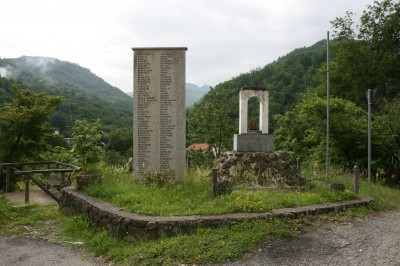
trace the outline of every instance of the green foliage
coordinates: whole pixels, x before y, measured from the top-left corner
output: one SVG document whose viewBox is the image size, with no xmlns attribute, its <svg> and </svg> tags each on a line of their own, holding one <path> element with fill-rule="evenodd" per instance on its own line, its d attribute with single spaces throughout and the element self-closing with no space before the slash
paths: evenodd
<svg viewBox="0 0 400 266">
<path fill-rule="evenodd" d="M 202 168 L 211 168 L 214 163 L 216 159 L 216 158 L 212 151 L 208 150 L 207 151 L 195 150 L 187 150 L 186 153 L 187 160 L 190 162 L 188 164 L 191 169 Z"/>
<path fill-rule="evenodd" d="M 107 165 L 114 166 L 124 166 L 128 163 L 128 159 L 125 155 L 124 157 L 120 152 L 110 150 L 106 150 L 103 160 Z"/>
<path fill-rule="evenodd" d="M 95 172 L 96 170 L 96 164 L 100 161 L 104 154 L 103 132 L 102 133 L 101 127 L 100 120 L 96 120 L 95 122 L 91 123 L 85 120 L 76 120 L 74 125 L 72 134 L 73 140 L 73 146 L 71 152 L 74 154 L 76 162 L 81 166 L 83 171 L 85 174 Z"/>
<path fill-rule="evenodd" d="M 285 115 L 277 117 L 277 127 L 274 134 L 277 149 L 281 149 L 290 151 L 304 160 L 319 162 L 324 161 L 326 134 L 326 99 L 319 96 L 312 92 L 308 92 L 301 96 L 301 101 L 294 107 L 293 111 L 286 112 Z M 351 102 L 338 98 L 331 98 L 330 103 L 330 131 L 331 159 L 333 163 L 342 165 L 351 166 L 357 163 L 365 166 L 365 161 L 366 147 L 365 143 L 367 131 L 366 118 L 367 116 L 365 111 Z"/>
<path fill-rule="evenodd" d="M 372 170 L 377 180 L 385 184 L 396 184 L 400 183 L 400 104 L 400 98 L 397 98 L 390 101 L 385 101 L 381 107 L 382 113 L 374 116 L 372 131 L 372 143 L 373 157 Z"/>
<path fill-rule="evenodd" d="M 2 77 L 0 77 L 0 107 L 4 105 L 5 103 L 12 102 L 12 101 L 15 97 L 15 94 L 12 88 L 15 83 L 15 82 L 12 81 Z"/>
<path fill-rule="evenodd" d="M 133 151 L 132 153 L 133 141 L 133 129 L 132 127 L 126 128 L 116 128 L 113 126 L 112 126 L 105 127 L 106 148 L 107 150 L 117 152 L 123 156 L 128 157 L 132 157 Z"/>
<path fill-rule="evenodd" d="M 73 163 L 74 161 L 73 155 L 69 149 L 65 147 L 59 146 L 54 146 L 45 151 L 41 153 L 40 154 L 40 159 L 44 161 L 57 161 L 67 163 Z"/>
<path fill-rule="evenodd" d="M 49 117 L 57 104 L 61 102 L 61 97 L 51 97 L 44 93 L 35 93 L 30 90 L 22 90 L 14 86 L 14 91 L 16 95 L 16 99 L 11 103 L 6 103 L 0 110 L 0 161 L 5 162 L 15 162 L 24 158 L 34 158 L 42 150 L 46 147 L 45 137 L 53 133 L 53 131 L 48 123 Z"/>
<path fill-rule="evenodd" d="M 378 92 L 378 96 L 387 100 L 400 96 L 400 5 L 399 1 L 384 0 L 382 1 L 376 1 L 365 10 L 360 19 L 360 24 L 356 26 L 353 20 L 351 11 L 347 13 L 346 17 L 342 18 L 336 18 L 332 23 L 340 42 L 336 68 L 332 68 L 332 79 L 335 85 L 334 93 L 338 96 L 343 97 L 356 103 L 365 106 L 365 91 L 368 89 L 376 88 Z"/>
</svg>

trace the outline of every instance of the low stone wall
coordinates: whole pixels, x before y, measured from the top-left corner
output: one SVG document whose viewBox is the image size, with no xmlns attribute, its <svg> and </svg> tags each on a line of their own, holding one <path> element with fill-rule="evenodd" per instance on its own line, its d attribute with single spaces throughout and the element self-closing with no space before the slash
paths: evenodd
<svg viewBox="0 0 400 266">
<path fill-rule="evenodd" d="M 59 204 L 62 211 L 70 215 L 85 215 L 94 223 L 132 241 L 142 237 L 148 237 L 155 238 L 163 236 L 172 236 L 181 233 L 189 233 L 200 227 L 216 227 L 227 224 L 232 224 L 249 219 L 253 219 L 264 218 L 264 219 L 282 217 L 293 218 L 308 215 L 314 215 L 326 213 L 334 211 L 342 211 L 348 208 L 366 205 L 374 201 L 368 197 L 362 197 L 358 200 L 354 200 L 320 205 L 313 205 L 295 208 L 289 208 L 277 209 L 267 213 L 238 213 L 218 215 L 166 216 L 149 216 L 126 212 L 119 208 L 95 198 L 69 188 L 62 188 L 62 195 Z"/>
</svg>

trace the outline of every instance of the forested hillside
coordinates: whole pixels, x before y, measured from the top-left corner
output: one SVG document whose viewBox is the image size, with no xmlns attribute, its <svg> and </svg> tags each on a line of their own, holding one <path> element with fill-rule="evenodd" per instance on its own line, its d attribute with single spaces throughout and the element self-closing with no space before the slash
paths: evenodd
<svg viewBox="0 0 400 266">
<path fill-rule="evenodd" d="M 103 80 L 92 73 L 87 69 L 75 64 L 58 60 L 53 58 L 23 56 L 23 57 L 12 59 L 0 59 L 0 73 L 2 77 L 0 87 L 0 103 L 8 102 L 13 97 L 11 87 L 12 82 L 17 82 L 24 88 L 28 88 L 39 92 L 45 92 L 50 95 L 63 97 L 63 101 L 57 106 L 55 111 L 51 117 L 51 125 L 61 130 L 59 131 L 68 137 L 74 120 L 79 119 L 84 119 L 93 120 L 97 118 L 101 118 L 103 124 L 115 127 L 131 127 L 132 123 L 132 99 L 117 88 L 110 85 Z"/>
</svg>

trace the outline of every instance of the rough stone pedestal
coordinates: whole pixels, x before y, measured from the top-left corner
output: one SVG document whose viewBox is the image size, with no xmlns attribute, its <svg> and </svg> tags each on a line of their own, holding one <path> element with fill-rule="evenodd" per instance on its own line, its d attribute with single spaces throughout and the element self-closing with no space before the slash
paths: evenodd
<svg viewBox="0 0 400 266">
<path fill-rule="evenodd" d="M 222 154 L 221 158 L 217 161 L 212 170 L 213 188 L 213 192 L 214 196 L 232 192 L 234 185 L 246 184 L 251 187 L 299 186 L 305 185 L 305 179 L 301 177 L 295 161 L 288 152 L 282 151 L 276 151 L 274 152 L 226 152 Z"/>
<path fill-rule="evenodd" d="M 234 137 L 234 148 L 233 146 L 234 151 L 241 152 L 273 152 L 274 150 L 274 139 L 273 135 L 266 134 L 248 133 L 246 134 L 235 134 Z"/>
</svg>

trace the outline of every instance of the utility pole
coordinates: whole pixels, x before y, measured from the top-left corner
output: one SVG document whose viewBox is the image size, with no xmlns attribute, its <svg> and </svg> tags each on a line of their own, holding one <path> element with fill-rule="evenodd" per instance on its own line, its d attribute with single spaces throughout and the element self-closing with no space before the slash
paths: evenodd
<svg viewBox="0 0 400 266">
<path fill-rule="evenodd" d="M 329 145 L 330 125 L 330 81 L 330 73 L 329 44 L 329 31 L 327 31 L 327 58 L 327 65 L 326 69 L 327 77 L 327 90 L 326 95 L 327 93 L 327 98 L 326 100 L 327 102 L 326 107 L 327 105 L 326 124 L 326 145 L 325 172 L 326 178 L 328 181 L 329 175 Z"/>
<path fill-rule="evenodd" d="M 376 90 L 370 89 L 369 88 L 367 92 L 368 108 L 368 184 L 370 184 L 371 180 L 371 155 L 372 151 L 371 138 L 371 115 L 372 103 L 375 91 Z"/>
</svg>

